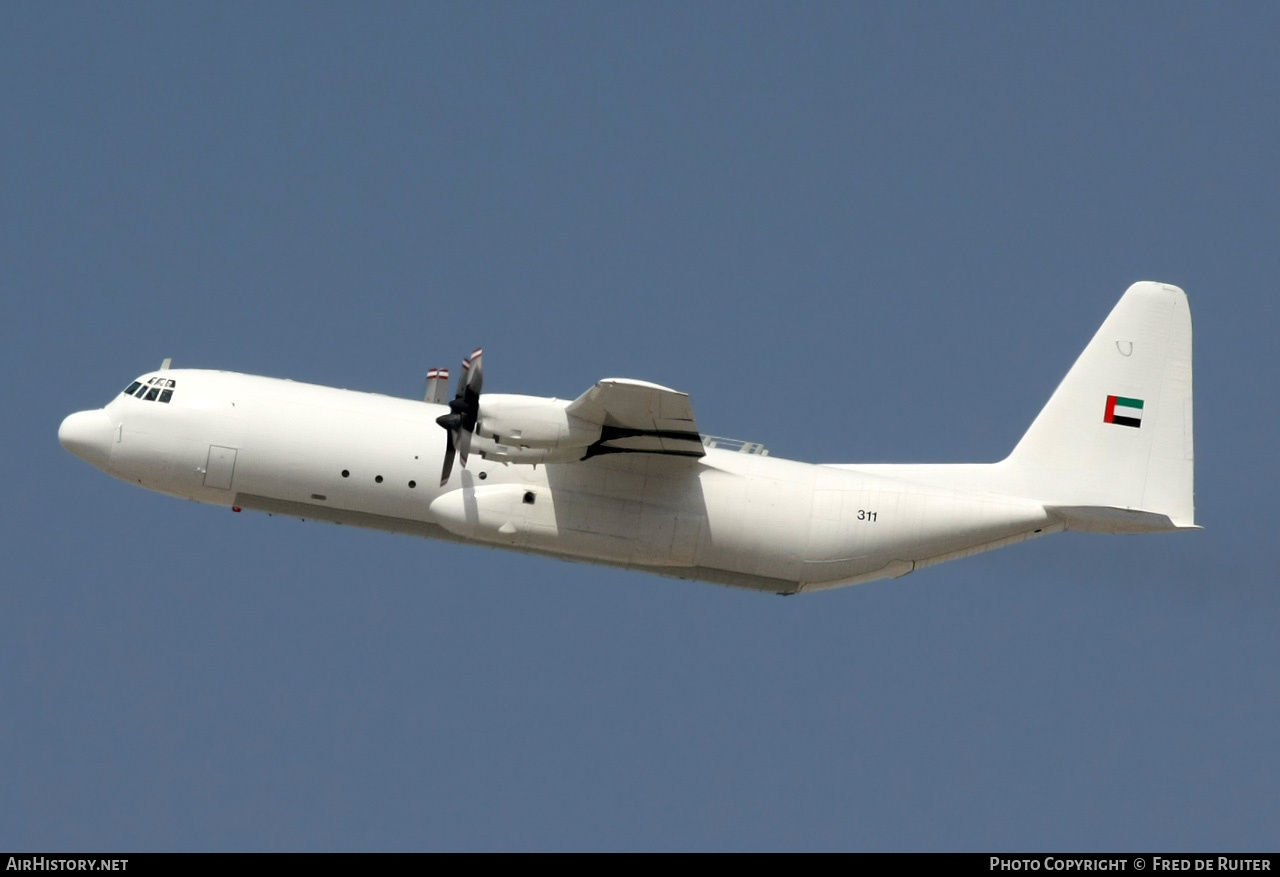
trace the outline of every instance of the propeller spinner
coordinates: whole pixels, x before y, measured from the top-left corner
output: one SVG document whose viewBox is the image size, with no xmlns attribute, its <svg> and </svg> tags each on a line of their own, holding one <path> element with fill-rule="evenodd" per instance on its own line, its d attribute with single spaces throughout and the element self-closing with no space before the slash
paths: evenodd
<svg viewBox="0 0 1280 877">
<path fill-rule="evenodd" d="M 479 399 L 483 383 L 482 364 L 482 349 L 476 349 L 470 356 L 463 360 L 456 395 L 449 403 L 450 413 L 437 417 L 437 423 L 446 430 L 447 440 L 440 485 L 445 485 L 449 480 L 456 451 L 465 469 L 472 435 L 476 427 L 479 411 Z"/>
</svg>

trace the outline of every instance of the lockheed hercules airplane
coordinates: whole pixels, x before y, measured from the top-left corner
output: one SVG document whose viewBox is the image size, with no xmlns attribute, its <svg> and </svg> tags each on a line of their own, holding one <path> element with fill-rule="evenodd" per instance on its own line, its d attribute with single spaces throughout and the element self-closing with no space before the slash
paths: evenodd
<svg viewBox="0 0 1280 877">
<path fill-rule="evenodd" d="M 59 440 L 66 449 L 116 478 L 153 490 L 206 503 L 548 555 L 782 594 L 815 591 L 900 576 L 931 565 L 1063 530 L 1130 534 L 1195 529 L 1193 495 L 1192 336 L 1187 295 L 1178 287 L 1143 281 L 1128 289 L 1011 454 L 991 464 L 815 465 L 775 458 L 759 445 L 700 435 L 687 394 L 648 382 L 618 378 L 604 379 L 574 400 L 484 393 L 481 350 L 464 360 L 455 397 L 446 403 L 447 370 L 431 370 L 422 401 L 221 371 L 162 368 L 137 378 L 104 408 L 73 413 L 60 424 Z"/>
</svg>

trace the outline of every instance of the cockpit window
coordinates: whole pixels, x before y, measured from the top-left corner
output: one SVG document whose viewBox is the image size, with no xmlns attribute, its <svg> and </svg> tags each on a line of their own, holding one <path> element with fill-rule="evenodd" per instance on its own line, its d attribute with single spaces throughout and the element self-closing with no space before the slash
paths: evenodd
<svg viewBox="0 0 1280 877">
<path fill-rule="evenodd" d="M 145 401 L 158 401 L 162 403 L 169 403 L 175 391 L 176 385 L 176 380 L 157 377 L 151 377 L 144 382 L 135 381 L 126 389 L 125 393 Z"/>
</svg>

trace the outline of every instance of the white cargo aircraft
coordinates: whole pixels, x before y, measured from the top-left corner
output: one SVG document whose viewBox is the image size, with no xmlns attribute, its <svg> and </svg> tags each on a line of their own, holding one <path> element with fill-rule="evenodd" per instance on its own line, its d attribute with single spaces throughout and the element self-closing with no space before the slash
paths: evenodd
<svg viewBox="0 0 1280 877">
<path fill-rule="evenodd" d="M 104 408 L 71 414 L 59 427 L 63 447 L 114 477 L 174 496 L 230 507 L 530 552 L 784 594 L 813 591 L 904 575 L 920 568 L 1064 530 L 1133 534 L 1195 528 L 1193 496 L 1192 340 L 1187 296 L 1177 287 L 1142 281 L 1129 288 L 1010 455 L 994 464 L 814 465 L 771 457 L 760 445 L 700 435 L 687 394 L 644 381 L 606 378 L 573 400 L 482 393 L 481 351 L 464 361 L 455 398 L 444 404 L 447 370 L 432 370 L 423 401 L 212 370 L 162 369 L 139 377 Z"/>
</svg>

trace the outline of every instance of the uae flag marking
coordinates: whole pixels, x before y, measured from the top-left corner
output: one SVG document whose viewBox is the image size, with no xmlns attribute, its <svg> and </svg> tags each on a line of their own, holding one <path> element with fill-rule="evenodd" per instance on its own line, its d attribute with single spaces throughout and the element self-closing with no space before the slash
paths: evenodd
<svg viewBox="0 0 1280 877">
<path fill-rule="evenodd" d="M 1130 427 L 1139 428 L 1141 424 L 1144 402 L 1140 399 L 1109 395 L 1106 399 L 1104 422 Z"/>
</svg>

